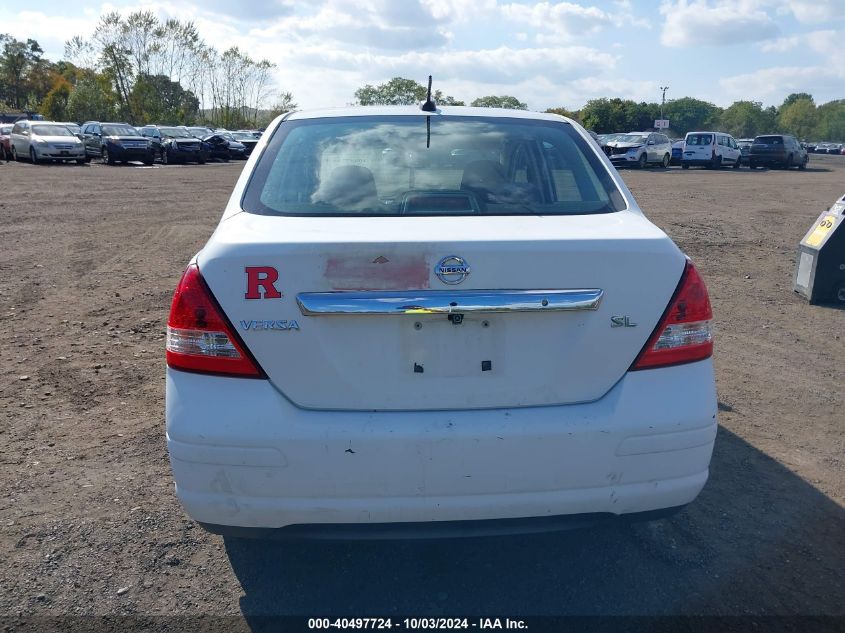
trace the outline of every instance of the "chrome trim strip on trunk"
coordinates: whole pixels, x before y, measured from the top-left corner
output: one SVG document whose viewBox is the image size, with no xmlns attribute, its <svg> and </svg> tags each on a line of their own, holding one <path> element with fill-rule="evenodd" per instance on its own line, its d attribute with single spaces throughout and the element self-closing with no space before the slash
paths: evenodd
<svg viewBox="0 0 845 633">
<path fill-rule="evenodd" d="M 310 316 L 341 315 L 382 315 L 522 312 L 597 310 L 604 292 L 599 289 L 573 289 L 569 290 L 474 290 L 460 291 L 438 290 L 373 292 L 345 291 L 302 293 L 297 295 L 297 303 L 303 315 Z"/>
</svg>

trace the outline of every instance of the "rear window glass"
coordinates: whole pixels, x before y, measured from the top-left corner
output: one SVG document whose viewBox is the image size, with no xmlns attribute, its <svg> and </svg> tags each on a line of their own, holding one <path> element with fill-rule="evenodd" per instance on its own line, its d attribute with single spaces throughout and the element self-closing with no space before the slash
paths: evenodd
<svg viewBox="0 0 845 633">
<path fill-rule="evenodd" d="M 691 134 L 686 137 L 686 144 L 692 146 L 700 146 L 711 145 L 713 142 L 713 134 Z"/>
<path fill-rule="evenodd" d="M 568 123 L 479 117 L 431 117 L 429 130 L 425 116 L 371 117 L 367 116 L 302 120 L 281 123 L 262 156 L 244 195 L 243 208 L 248 212 L 273 215 L 506 215 L 540 215 L 608 213 L 625 208 L 624 200 L 603 163 L 587 143 Z"/>
<path fill-rule="evenodd" d="M 755 139 L 754 143 L 758 144 L 773 145 L 783 145 L 784 141 L 782 136 L 760 136 Z"/>
</svg>

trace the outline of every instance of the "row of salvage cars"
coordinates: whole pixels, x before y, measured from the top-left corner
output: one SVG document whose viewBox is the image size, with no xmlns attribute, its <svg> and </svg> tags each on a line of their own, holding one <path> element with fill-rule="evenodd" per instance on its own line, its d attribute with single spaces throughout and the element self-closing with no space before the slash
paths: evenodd
<svg viewBox="0 0 845 633">
<path fill-rule="evenodd" d="M 687 133 L 684 139 L 671 140 L 664 134 L 656 132 L 635 132 L 603 135 L 595 138 L 615 166 L 625 165 L 641 168 L 655 164 L 665 168 L 671 165 L 679 165 L 684 169 L 696 166 L 712 169 L 727 167 L 739 168 L 744 164 L 753 169 L 760 167 L 776 167 L 805 169 L 809 161 L 807 149 L 792 136 L 787 134 L 770 134 L 757 136 L 753 139 L 736 139 L 730 134 L 712 131 L 695 131 Z"/>
<path fill-rule="evenodd" d="M 0 154 L 6 160 L 28 160 L 34 163 L 75 161 L 81 164 L 97 159 L 106 164 L 137 162 L 152 165 L 157 159 L 164 164 L 193 162 L 203 164 L 210 160 L 246 159 L 257 144 L 262 132 L 256 130 L 232 131 L 200 127 L 146 125 L 138 128 L 126 123 L 89 121 L 79 125 L 75 123 L 21 120 L 13 124 L 0 125 Z"/>
</svg>

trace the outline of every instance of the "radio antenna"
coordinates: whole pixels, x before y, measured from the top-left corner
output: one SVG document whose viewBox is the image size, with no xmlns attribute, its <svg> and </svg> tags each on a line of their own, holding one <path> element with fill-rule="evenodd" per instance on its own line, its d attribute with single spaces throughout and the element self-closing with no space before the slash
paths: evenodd
<svg viewBox="0 0 845 633">
<path fill-rule="evenodd" d="M 433 76 L 429 75 L 428 80 L 427 99 L 421 106 L 421 110 L 428 112 L 436 112 L 436 103 L 432 99 L 432 77 Z"/>
<path fill-rule="evenodd" d="M 436 104 L 432 98 L 432 75 L 428 75 L 428 80 L 427 97 L 425 102 L 421 106 L 421 110 L 425 112 L 436 112 Z M 427 140 L 426 147 L 430 149 L 430 140 L 431 136 L 430 125 L 430 116 L 426 116 L 426 120 Z"/>
</svg>

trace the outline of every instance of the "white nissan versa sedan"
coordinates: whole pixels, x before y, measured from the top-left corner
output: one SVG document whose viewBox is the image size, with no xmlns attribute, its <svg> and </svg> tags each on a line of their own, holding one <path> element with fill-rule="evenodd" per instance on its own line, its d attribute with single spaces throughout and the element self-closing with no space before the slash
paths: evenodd
<svg viewBox="0 0 845 633">
<path fill-rule="evenodd" d="M 185 270 L 173 299 L 167 330 L 167 440 L 178 496 L 188 513 L 212 532 L 237 535 L 470 534 L 557 528 L 617 515 L 648 519 L 692 502 L 705 483 L 717 428 L 709 298 L 696 268 L 662 231 L 649 222 L 605 155 L 576 122 L 554 115 L 511 110 L 443 106 L 431 112 L 408 106 L 292 112 L 273 122 L 246 165 L 214 234 Z"/>
</svg>

